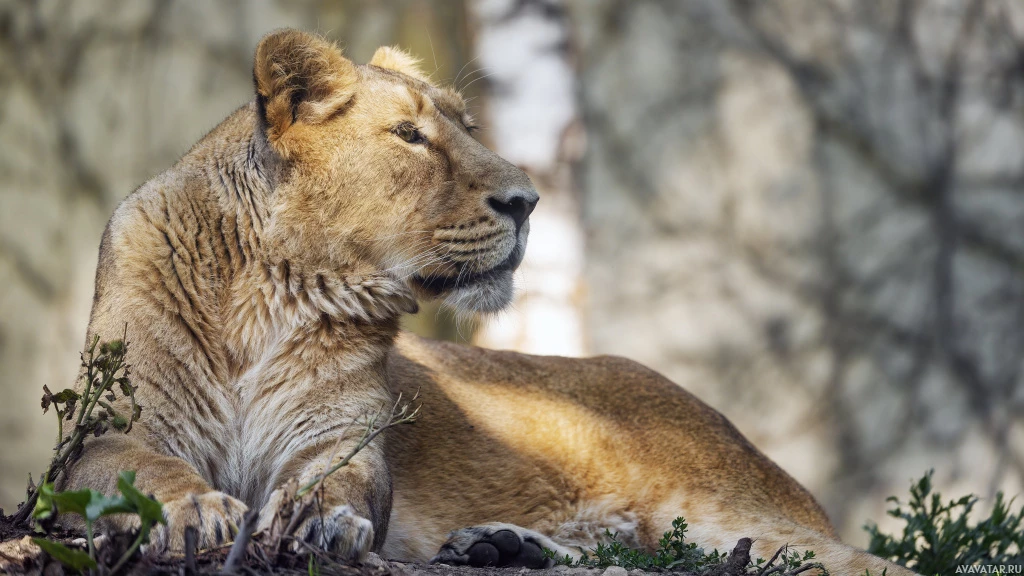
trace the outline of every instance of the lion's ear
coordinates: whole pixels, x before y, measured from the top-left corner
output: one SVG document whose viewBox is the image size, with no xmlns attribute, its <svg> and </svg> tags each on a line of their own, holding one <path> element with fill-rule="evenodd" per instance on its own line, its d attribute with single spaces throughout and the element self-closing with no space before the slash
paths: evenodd
<svg viewBox="0 0 1024 576">
<path fill-rule="evenodd" d="M 256 50 L 254 62 L 254 84 L 261 111 L 266 122 L 268 139 L 274 145 L 295 122 L 315 124 L 329 117 L 348 103 L 354 94 L 358 76 L 355 65 L 343 56 L 335 45 L 319 36 L 295 30 L 287 29 L 271 33 L 261 40 Z"/>
<path fill-rule="evenodd" d="M 420 60 L 400 48 L 384 46 L 377 49 L 369 63 L 370 65 L 398 72 L 429 84 L 431 83 L 427 75 L 420 69 L 419 64 Z"/>
</svg>

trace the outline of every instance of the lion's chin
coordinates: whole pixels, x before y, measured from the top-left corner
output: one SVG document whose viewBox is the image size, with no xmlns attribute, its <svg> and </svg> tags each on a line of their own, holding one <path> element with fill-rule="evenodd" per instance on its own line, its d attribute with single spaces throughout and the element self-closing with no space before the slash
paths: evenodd
<svg viewBox="0 0 1024 576">
<path fill-rule="evenodd" d="M 454 278 L 436 278 L 424 279 L 418 276 L 413 278 L 411 285 L 419 298 L 432 300 L 440 299 L 444 305 L 458 312 L 483 313 L 497 312 L 505 308 L 512 302 L 514 295 L 513 269 L 495 269 L 487 272 L 458 280 Z"/>
<path fill-rule="evenodd" d="M 458 312 L 491 313 L 500 311 L 512 303 L 515 292 L 513 274 L 522 261 L 525 248 L 525 241 L 518 244 L 502 263 L 487 271 L 470 274 L 461 274 L 451 277 L 431 277 L 425 278 L 417 275 L 412 278 L 412 286 L 419 297 L 430 299 L 441 299 L 444 305 Z"/>
<path fill-rule="evenodd" d="M 508 306 L 513 301 L 514 291 L 513 270 L 505 270 L 495 271 L 485 277 L 463 286 L 456 288 L 445 295 L 443 304 L 457 311 L 484 313 L 498 312 Z"/>
</svg>

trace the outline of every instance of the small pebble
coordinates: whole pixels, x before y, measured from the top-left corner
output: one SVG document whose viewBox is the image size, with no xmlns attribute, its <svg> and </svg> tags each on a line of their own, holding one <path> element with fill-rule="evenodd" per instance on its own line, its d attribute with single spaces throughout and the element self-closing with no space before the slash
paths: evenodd
<svg viewBox="0 0 1024 576">
<path fill-rule="evenodd" d="M 386 565 L 383 559 L 377 554 L 373 552 L 369 552 L 363 561 L 363 564 L 373 567 L 382 567 Z"/>
<path fill-rule="evenodd" d="M 628 574 L 627 570 L 621 567 L 617 566 L 610 566 L 603 572 L 603 576 L 627 576 Z"/>
</svg>

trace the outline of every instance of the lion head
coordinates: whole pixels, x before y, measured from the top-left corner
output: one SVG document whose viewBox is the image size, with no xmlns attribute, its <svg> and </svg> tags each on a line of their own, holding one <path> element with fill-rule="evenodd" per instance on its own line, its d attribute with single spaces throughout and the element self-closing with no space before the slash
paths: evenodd
<svg viewBox="0 0 1024 576">
<path fill-rule="evenodd" d="M 315 35 L 286 29 L 269 35 L 260 42 L 255 55 L 254 76 L 261 129 L 280 160 L 267 237 L 272 248 L 294 263 L 339 269 L 371 269 L 403 279 L 420 297 L 439 298 L 461 310 L 496 311 L 510 302 L 513 294 L 513 273 L 523 258 L 529 229 L 528 219 L 539 197 L 526 174 L 482 145 L 472 136 L 475 126 L 458 91 L 431 83 L 408 54 L 392 48 L 380 48 L 368 65 L 354 65 L 334 45 Z"/>
</svg>

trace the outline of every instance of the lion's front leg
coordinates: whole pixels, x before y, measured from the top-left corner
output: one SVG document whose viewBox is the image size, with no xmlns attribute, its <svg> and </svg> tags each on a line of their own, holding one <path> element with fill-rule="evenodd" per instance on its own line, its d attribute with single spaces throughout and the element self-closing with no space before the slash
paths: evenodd
<svg viewBox="0 0 1024 576">
<path fill-rule="evenodd" d="M 186 528 L 197 529 L 197 544 L 201 550 L 211 548 L 231 542 L 248 508 L 243 502 L 210 486 L 193 467 L 182 459 L 155 452 L 137 439 L 121 433 L 111 431 L 105 435 L 88 441 L 81 457 L 71 468 L 61 489 L 68 490 L 91 488 L 107 494 L 114 494 L 117 473 L 126 469 L 137 473 L 135 486 L 141 491 L 152 495 L 162 502 L 166 525 L 158 525 L 151 536 L 149 550 L 157 553 L 166 551 L 179 552 L 184 550 Z M 100 530 L 123 531 L 137 528 L 138 516 L 119 514 L 105 517 L 99 523 Z M 73 529 L 84 529 L 84 523 L 79 516 L 63 515 L 60 522 Z M 134 434 L 141 437 L 145 434 L 145 426 L 140 424 Z"/>
<path fill-rule="evenodd" d="M 302 549 L 300 541 L 354 561 L 362 560 L 368 552 L 379 549 L 385 539 L 392 498 L 390 473 L 378 447 L 371 443 L 357 454 L 350 463 L 331 474 L 311 494 L 313 504 L 305 509 L 295 525 L 293 549 Z M 300 488 L 316 481 L 330 465 L 346 455 L 355 441 L 321 451 L 311 458 L 297 457 L 294 476 Z M 294 505 L 294 491 L 279 487 L 261 510 L 259 530 L 269 530 L 282 509 Z"/>
</svg>

